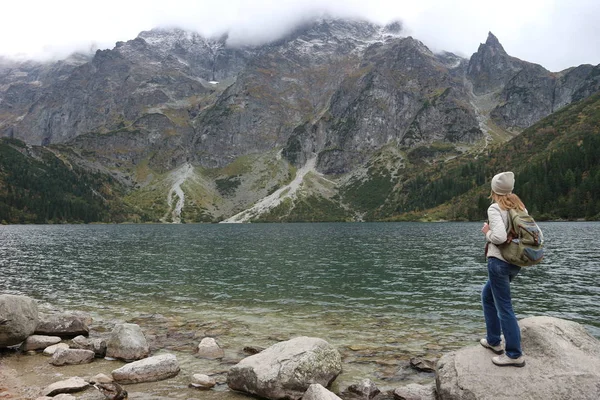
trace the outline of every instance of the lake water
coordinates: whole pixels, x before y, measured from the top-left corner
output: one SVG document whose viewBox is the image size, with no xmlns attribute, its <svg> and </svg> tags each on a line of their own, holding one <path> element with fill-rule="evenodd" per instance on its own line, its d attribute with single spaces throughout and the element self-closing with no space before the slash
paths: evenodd
<svg viewBox="0 0 600 400">
<path fill-rule="evenodd" d="M 183 366 L 177 385 L 182 388 L 191 373 L 221 372 L 243 356 L 241 351 L 245 345 L 265 346 L 300 335 L 321 337 L 337 347 L 343 355 L 344 371 L 338 380 L 340 389 L 367 377 L 383 388 L 394 388 L 407 382 L 432 380 L 432 376 L 413 373 L 407 366 L 409 357 L 438 357 L 445 352 L 475 343 L 485 331 L 480 304 L 480 290 L 486 279 L 481 223 L 384 223 L 324 224 L 256 224 L 0 226 L 0 292 L 33 296 L 43 310 L 82 311 L 94 317 L 93 332 L 108 333 L 115 322 L 136 322 L 151 337 L 155 347 L 175 353 Z M 595 337 L 600 337 L 600 253 L 598 246 L 600 223 L 552 223 L 540 223 L 545 234 L 547 254 L 543 265 L 524 269 L 512 286 L 515 310 L 520 318 L 537 315 L 556 316 L 584 324 Z M 192 352 L 203 336 L 214 336 L 227 353 L 223 362 L 199 360 Z M 158 393 L 174 390 L 173 382 L 140 387 Z M 227 392 L 225 384 L 214 393 Z"/>
</svg>

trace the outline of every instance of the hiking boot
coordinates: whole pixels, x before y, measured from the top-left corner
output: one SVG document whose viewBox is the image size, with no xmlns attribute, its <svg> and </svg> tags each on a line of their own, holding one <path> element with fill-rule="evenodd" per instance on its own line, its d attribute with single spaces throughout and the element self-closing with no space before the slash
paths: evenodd
<svg viewBox="0 0 600 400">
<path fill-rule="evenodd" d="M 492 346 L 488 343 L 486 338 L 484 338 L 480 340 L 480 343 L 482 346 L 491 350 L 496 354 L 502 354 L 504 353 L 504 349 L 502 348 L 501 344 L 495 345 L 497 346 Z"/>
<path fill-rule="evenodd" d="M 525 361 L 523 356 L 521 356 L 515 359 L 509 357 L 505 354 L 498 356 L 492 358 L 492 362 L 496 365 L 499 366 L 505 366 L 524 367 L 525 365 Z"/>
</svg>

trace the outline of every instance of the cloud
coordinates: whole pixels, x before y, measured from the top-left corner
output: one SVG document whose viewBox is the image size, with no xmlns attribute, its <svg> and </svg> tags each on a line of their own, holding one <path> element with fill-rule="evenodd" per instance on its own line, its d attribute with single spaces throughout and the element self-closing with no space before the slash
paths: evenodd
<svg viewBox="0 0 600 400">
<path fill-rule="evenodd" d="M 13 1 L 3 5 L 3 22 L 0 26 L 0 54 L 23 54 L 40 58 L 64 56 L 73 51 L 86 51 L 95 46 L 99 48 L 112 48 L 117 41 L 126 41 L 135 38 L 141 31 L 159 27 L 178 27 L 196 31 L 205 36 L 213 36 L 228 32 L 231 42 L 257 44 L 279 38 L 304 21 L 324 13 L 343 18 L 362 18 L 382 24 L 401 19 L 408 32 L 434 50 L 446 50 L 468 57 L 477 50 L 478 45 L 486 40 L 488 31 L 492 31 L 499 39 L 509 54 L 531 62 L 536 62 L 554 71 L 585 63 L 600 64 L 600 3 L 596 0 L 506 0 L 499 2 L 468 0 L 455 1 L 435 0 L 404 1 L 372 0 L 227 0 L 219 2 L 204 0 L 106 0 L 94 3 L 71 0 L 31 0 L 27 2 Z"/>
</svg>

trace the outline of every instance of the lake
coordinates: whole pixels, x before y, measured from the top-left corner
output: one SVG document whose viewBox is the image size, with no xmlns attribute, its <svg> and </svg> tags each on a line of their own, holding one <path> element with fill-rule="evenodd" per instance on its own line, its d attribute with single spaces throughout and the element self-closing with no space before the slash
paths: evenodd
<svg viewBox="0 0 600 400">
<path fill-rule="evenodd" d="M 479 295 L 486 278 L 481 223 L 319 223 L 307 224 L 86 225 L 46 225 L 0 226 L 0 292 L 34 297 L 43 311 L 55 310 L 88 312 L 93 318 L 92 332 L 107 334 L 116 322 L 137 322 L 156 345 L 176 354 L 183 367 L 176 384 L 183 387 L 190 374 L 221 371 L 243 356 L 241 350 L 248 345 L 265 346 L 300 335 L 321 337 L 337 347 L 343 355 L 344 371 L 338 380 L 340 389 L 367 377 L 383 388 L 395 388 L 411 381 L 432 381 L 432 375 L 416 373 L 406 366 L 411 356 L 433 358 L 476 341 L 485 333 Z M 540 224 L 546 239 L 547 254 L 542 265 L 524 269 L 512 285 L 514 306 L 519 318 L 542 315 L 564 318 L 584 324 L 593 335 L 600 338 L 600 252 L 597 245 L 600 234 L 600 222 L 549 222 Z M 215 337 L 227 353 L 223 362 L 201 360 L 193 356 L 193 349 L 205 335 Z M 157 393 L 175 390 L 172 382 L 139 387 Z M 221 384 L 213 396 L 223 396 L 227 387 Z M 102 360 L 103 368 L 109 371 L 116 365 Z"/>
</svg>

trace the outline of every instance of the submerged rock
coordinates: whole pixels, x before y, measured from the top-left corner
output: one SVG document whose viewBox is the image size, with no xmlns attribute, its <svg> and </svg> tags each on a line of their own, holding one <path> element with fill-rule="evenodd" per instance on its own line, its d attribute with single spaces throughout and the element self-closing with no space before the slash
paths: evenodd
<svg viewBox="0 0 600 400">
<path fill-rule="evenodd" d="M 112 376 L 114 381 L 125 384 L 156 381 L 166 379 L 175 376 L 179 373 L 180 369 L 176 356 L 172 354 L 162 354 L 127 364 L 120 368 L 112 371 Z"/>
<path fill-rule="evenodd" d="M 348 386 L 347 391 L 351 395 L 347 397 L 358 397 L 362 399 L 368 400 L 373 398 L 381 392 L 379 388 L 369 379 L 364 379 L 359 384 L 355 384 Z"/>
<path fill-rule="evenodd" d="M 278 343 L 255 355 L 245 358 L 228 371 L 227 382 L 231 389 L 270 399 L 300 399 L 311 384 L 318 383 L 326 387 L 330 385 L 341 372 L 341 356 L 335 348 L 321 338 L 299 337 L 287 341 Z"/>
<path fill-rule="evenodd" d="M 38 312 L 37 303 L 30 297 L 4 294 L 0 295 L 0 348 L 10 346 L 16 345 L 22 342 L 28 337 L 33 334 L 38 323 Z"/>
<path fill-rule="evenodd" d="M 425 372 L 434 372 L 435 370 L 435 365 L 436 361 L 434 360 L 425 359 L 417 358 L 411 358 L 410 361 L 410 367 L 418 371 Z"/>
<path fill-rule="evenodd" d="M 496 400 L 524 398 L 535 400 L 596 400 L 600 398 L 600 341 L 591 336 L 582 325 L 561 319 L 549 317 L 531 317 L 519 321 L 522 334 L 522 347 L 525 354 L 526 365 L 522 368 L 495 366 L 491 360 L 493 353 L 479 345 L 471 346 L 445 355 L 437 362 L 436 377 L 437 392 L 440 400 L 463 400 L 492 399 Z"/>
<path fill-rule="evenodd" d="M 106 343 L 107 347 L 106 353 L 106 357 L 123 360 L 128 362 L 130 361 L 139 360 L 148 356 L 149 354 L 149 345 L 139 325 L 126 323 L 122 324 L 116 325 L 112 332 L 110 337 Z"/>
</svg>

